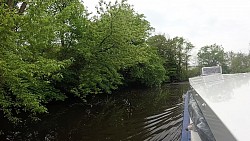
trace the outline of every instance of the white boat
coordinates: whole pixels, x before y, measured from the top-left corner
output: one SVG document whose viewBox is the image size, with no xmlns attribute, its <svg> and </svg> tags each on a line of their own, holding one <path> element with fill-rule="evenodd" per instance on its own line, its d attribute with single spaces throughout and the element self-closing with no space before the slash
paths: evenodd
<svg viewBox="0 0 250 141">
<path fill-rule="evenodd" d="M 188 140 L 195 141 L 203 140 L 214 141 L 246 141 L 250 140 L 249 138 L 250 128 L 250 73 L 230 74 L 221 74 L 221 69 L 220 72 L 212 73 L 208 75 L 204 75 L 195 77 L 189 79 L 191 89 L 187 94 L 189 99 L 188 108 L 189 113 L 191 121 L 189 127 L 191 130 L 185 132 L 191 132 L 191 135 Z M 182 140 L 185 141 L 185 140 L 182 136 Z"/>
</svg>

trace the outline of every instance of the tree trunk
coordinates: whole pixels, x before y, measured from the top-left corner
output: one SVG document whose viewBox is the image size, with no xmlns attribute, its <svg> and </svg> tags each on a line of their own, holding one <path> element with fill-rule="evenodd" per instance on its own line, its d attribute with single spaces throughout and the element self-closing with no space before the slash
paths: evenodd
<svg viewBox="0 0 250 141">
<path fill-rule="evenodd" d="M 14 0 L 7 0 L 7 4 L 11 10 L 14 6 Z"/>
<path fill-rule="evenodd" d="M 19 14 L 22 14 L 24 12 L 27 5 L 27 3 L 25 2 L 23 2 L 19 10 Z"/>
</svg>

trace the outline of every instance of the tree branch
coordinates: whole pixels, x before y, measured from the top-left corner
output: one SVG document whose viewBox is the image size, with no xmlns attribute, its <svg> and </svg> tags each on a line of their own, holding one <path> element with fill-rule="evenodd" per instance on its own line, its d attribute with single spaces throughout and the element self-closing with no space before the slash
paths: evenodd
<svg viewBox="0 0 250 141">
<path fill-rule="evenodd" d="M 20 8 L 18 13 L 21 14 L 24 12 L 27 5 L 27 3 L 25 2 L 23 2 Z"/>
<path fill-rule="evenodd" d="M 7 0 L 7 4 L 11 10 L 14 6 L 14 0 Z"/>
<path fill-rule="evenodd" d="M 112 20 L 113 16 L 111 12 L 110 15 L 111 13 L 110 20 L 110 33 L 100 42 L 99 47 L 101 47 L 104 42 L 113 34 L 113 18 Z M 106 50 L 110 49 L 109 47 L 108 49 L 104 49 Z M 100 52 L 103 50 L 98 51 Z"/>
</svg>

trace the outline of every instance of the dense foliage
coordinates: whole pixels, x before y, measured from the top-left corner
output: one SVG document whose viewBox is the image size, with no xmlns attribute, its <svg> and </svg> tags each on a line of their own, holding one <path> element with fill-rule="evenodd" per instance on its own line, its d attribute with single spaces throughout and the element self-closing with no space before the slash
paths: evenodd
<svg viewBox="0 0 250 141">
<path fill-rule="evenodd" d="M 224 73 L 228 73 L 228 68 L 226 64 L 226 56 L 223 47 L 215 44 L 209 46 L 208 45 L 201 48 L 198 53 L 197 55 L 198 57 L 199 65 L 202 66 L 208 67 L 213 66 L 218 66 L 216 65 L 222 66 L 222 69 Z"/>
<path fill-rule="evenodd" d="M 145 42 L 153 28 L 143 15 L 136 13 L 132 7 L 125 1 L 113 4 L 100 1 L 98 6 L 96 15 L 88 13 L 82 2 L 75 0 L 67 0 L 63 1 L 53 0 L 46 0 L 22 1 L 9 0 L 0 2 L 0 106 L 2 111 L 7 118 L 13 122 L 21 121 L 22 117 L 27 117 L 36 118 L 38 114 L 47 113 L 46 103 L 53 101 L 62 100 L 68 97 L 77 97 L 85 100 L 86 96 L 92 94 L 105 93 L 109 93 L 126 83 L 137 82 L 147 86 L 156 86 L 161 84 L 167 78 L 163 60 L 158 54 L 156 47 L 150 46 Z"/>
<path fill-rule="evenodd" d="M 187 75 L 190 57 L 191 57 L 190 52 L 194 47 L 191 42 L 190 42 L 186 40 L 182 37 L 176 37 L 167 39 L 164 35 L 157 35 L 150 37 L 147 41 L 148 45 L 156 47 L 159 55 L 162 59 L 164 62 L 164 67 L 166 71 L 166 76 L 170 82 L 177 81 L 187 80 Z"/>
<path fill-rule="evenodd" d="M 225 52 L 222 46 L 221 46 L 214 44 L 212 45 L 210 45 L 202 47 L 199 51 L 197 55 L 198 57 L 199 64 L 198 68 L 205 67 L 214 66 L 218 66 L 216 65 L 222 66 L 223 73 L 241 73 L 250 72 L 250 54 L 242 53 L 234 53 L 233 51 Z"/>
<path fill-rule="evenodd" d="M 64 100 L 69 97 L 75 97 L 84 101 L 88 95 L 104 93 L 110 93 L 122 86 L 126 85 L 137 84 L 145 86 L 158 86 L 164 82 L 175 82 L 187 80 L 188 77 L 198 75 L 199 68 L 189 69 L 190 52 L 194 47 L 192 43 L 182 37 L 166 38 L 164 34 L 149 36 L 153 29 L 143 15 L 136 13 L 132 6 L 125 1 L 117 2 L 113 4 L 105 2 L 101 0 L 96 8 L 96 14 L 89 13 L 82 2 L 78 0 L 36 0 L 30 1 L 6 0 L 0 0 L 0 112 L 12 122 L 16 122 L 22 121 L 22 117 L 28 117 L 36 119 L 37 115 L 48 112 L 46 104 L 53 101 Z M 198 52 L 199 66 L 203 66 L 222 65 L 229 72 L 245 72 L 250 70 L 249 55 L 238 53 L 225 53 L 222 47 L 215 44 L 210 46 L 205 46 Z"/>
</svg>

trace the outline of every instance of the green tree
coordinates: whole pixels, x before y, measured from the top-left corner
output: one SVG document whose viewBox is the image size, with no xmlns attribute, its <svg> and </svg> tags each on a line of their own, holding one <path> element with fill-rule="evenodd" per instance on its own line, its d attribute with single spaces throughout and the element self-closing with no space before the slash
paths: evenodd
<svg viewBox="0 0 250 141">
<path fill-rule="evenodd" d="M 54 0 L 46 0 L 24 1 L 9 0 L 0 3 L 0 107 L 6 117 L 15 123 L 21 119 L 20 113 L 24 113 L 32 118 L 36 118 L 38 114 L 49 112 L 45 105 L 52 101 L 63 100 L 67 97 L 75 96 L 84 100 L 88 94 L 110 93 L 129 80 L 142 83 L 147 86 L 152 86 L 159 85 L 167 78 L 163 60 L 164 56 L 159 55 L 155 46 L 147 45 L 146 40 L 153 29 L 143 15 L 136 13 L 131 5 L 124 1 L 113 4 L 100 1 L 97 10 L 97 14 L 91 17 L 80 0 L 66 0 L 62 1 Z M 176 54 L 167 53 L 175 59 Z M 174 47 L 167 48 L 172 51 L 176 51 Z"/>
<path fill-rule="evenodd" d="M 157 35 L 150 37 L 147 41 L 148 45 L 156 47 L 158 51 L 159 56 L 161 56 L 161 57 L 164 62 L 164 66 L 166 70 L 166 75 L 172 83 L 174 81 L 178 81 L 186 79 L 187 77 L 188 64 L 190 56 L 190 52 L 193 48 L 194 46 L 189 42 L 183 38 L 181 37 L 176 37 L 172 39 L 166 39 L 165 35 Z"/>
<path fill-rule="evenodd" d="M 98 14 L 80 24 L 81 25 L 86 28 L 78 28 L 80 33 L 85 33 L 72 47 L 78 50 L 75 52 L 67 51 L 66 53 L 75 60 L 69 69 L 65 70 L 64 74 L 64 78 L 61 86 L 67 85 L 65 90 L 84 99 L 88 94 L 109 93 L 116 89 L 130 78 L 134 80 L 150 86 L 159 84 L 165 79 L 161 76 L 165 71 L 158 57 L 153 48 L 146 46 L 145 40 L 149 35 L 149 33 L 152 29 L 148 21 L 146 21 L 144 16 L 135 12 L 131 6 L 125 1 L 113 4 L 100 1 L 98 7 L 96 7 Z M 147 67 L 140 67 L 141 64 Z M 138 71 L 138 68 L 143 71 Z"/>
<path fill-rule="evenodd" d="M 233 57 L 232 56 L 231 67 L 231 72 L 234 73 L 241 73 L 250 72 L 250 55 L 248 54 L 249 55 L 242 53 L 235 53 Z"/>
<path fill-rule="evenodd" d="M 44 13 L 45 10 L 42 6 L 38 7 L 38 2 L 36 3 L 29 3 L 29 7 L 25 12 L 25 14 L 20 14 L 20 9 L 17 7 L 6 5 L 3 2 L 0 7 L 0 48 L 0 75 L 1 79 L 0 86 L 0 105 L 6 117 L 13 122 L 18 122 L 20 119 L 19 113 L 25 112 L 32 117 L 34 117 L 38 114 L 47 112 L 46 103 L 53 100 L 63 100 L 66 95 L 61 94 L 59 90 L 54 87 L 53 83 L 60 80 L 62 77 L 60 71 L 71 62 L 65 61 L 58 61 L 48 55 L 55 46 L 52 44 L 55 32 L 53 29 L 53 20 L 51 20 L 51 16 Z"/>
<path fill-rule="evenodd" d="M 177 62 L 177 80 L 185 80 L 187 79 L 188 63 L 191 56 L 190 53 L 191 51 L 194 47 L 191 42 L 190 42 L 186 40 L 182 37 L 176 37 L 172 39 L 173 44 L 172 44 L 175 48 L 176 49 L 175 53 L 175 57 Z"/>
<path fill-rule="evenodd" d="M 215 66 L 219 65 L 222 66 L 223 73 L 228 73 L 228 66 L 226 64 L 226 55 L 223 48 L 224 47 L 214 44 L 213 45 L 205 46 L 201 48 L 198 52 L 197 56 L 198 56 L 199 65 L 203 67 L 208 67 Z"/>
<path fill-rule="evenodd" d="M 141 48 L 140 54 L 144 57 L 139 59 L 138 58 L 138 63 L 130 68 L 130 78 L 132 78 L 132 80 L 141 82 L 141 83 L 146 85 L 147 86 L 159 86 L 166 78 L 167 80 L 166 71 L 163 65 L 163 60 L 159 57 L 157 53 L 157 49 L 149 46 L 150 47 L 147 47 Z"/>
</svg>

